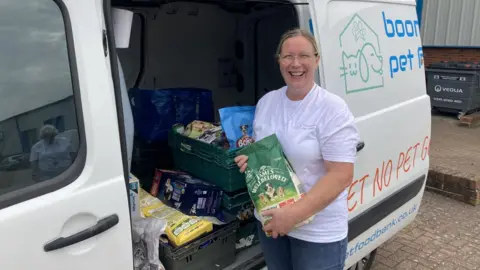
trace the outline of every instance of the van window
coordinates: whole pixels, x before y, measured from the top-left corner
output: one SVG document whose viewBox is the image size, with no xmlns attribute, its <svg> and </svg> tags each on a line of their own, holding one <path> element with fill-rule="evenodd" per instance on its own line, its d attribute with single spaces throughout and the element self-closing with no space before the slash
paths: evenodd
<svg viewBox="0 0 480 270">
<path fill-rule="evenodd" d="M 24 0 L 20 1 L 8 0 L 0 10 L 0 49 L 2 61 L 0 61 L 0 208 L 49 191 L 61 181 L 66 180 L 65 173 L 75 163 L 80 145 L 76 107 L 73 88 L 73 84 L 65 24 L 66 14 L 57 2 L 50 0 Z"/>
</svg>

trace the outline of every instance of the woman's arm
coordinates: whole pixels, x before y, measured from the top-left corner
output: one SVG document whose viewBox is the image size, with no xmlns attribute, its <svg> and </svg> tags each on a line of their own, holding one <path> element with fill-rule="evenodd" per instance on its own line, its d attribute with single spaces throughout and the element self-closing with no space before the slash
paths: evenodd
<svg viewBox="0 0 480 270">
<path fill-rule="evenodd" d="M 36 183 L 38 181 L 40 177 L 39 173 L 39 169 L 38 160 L 35 160 L 31 162 L 32 172 L 32 181 L 33 179 Z"/>
<path fill-rule="evenodd" d="M 35 182 L 36 181 L 39 179 L 39 163 L 38 158 L 39 160 L 39 155 L 37 151 L 35 146 L 33 146 L 30 153 L 30 157 L 29 159 L 31 166 L 32 178 Z"/>
<path fill-rule="evenodd" d="M 335 162 L 325 161 L 325 163 L 327 174 L 316 183 L 306 195 L 303 199 L 292 205 L 292 207 L 296 217 L 296 223 L 299 223 L 307 219 L 317 213 L 321 211 L 331 203 L 348 187 L 349 187 L 353 179 L 354 165 L 353 163 L 343 162 Z"/>
<path fill-rule="evenodd" d="M 357 130 L 354 117 L 345 105 L 342 111 L 318 132 L 324 135 L 319 139 L 320 149 L 323 157 L 326 174 L 312 187 L 302 200 L 292 206 L 300 222 L 321 211 L 334 201 L 345 189 L 349 187 L 353 180 L 354 174 L 354 164 L 356 157 L 356 146 L 359 140 L 359 136 Z"/>
</svg>

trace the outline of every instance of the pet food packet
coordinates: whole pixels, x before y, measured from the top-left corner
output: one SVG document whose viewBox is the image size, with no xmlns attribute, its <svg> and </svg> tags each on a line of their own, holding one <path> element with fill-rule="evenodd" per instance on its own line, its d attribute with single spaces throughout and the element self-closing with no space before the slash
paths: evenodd
<svg viewBox="0 0 480 270">
<path fill-rule="evenodd" d="M 213 124 L 208 122 L 198 120 L 194 120 L 194 121 L 187 125 L 187 126 L 184 131 L 183 135 L 184 135 L 190 138 L 196 139 L 200 137 L 204 132 L 208 130 L 217 127 Z"/>
<path fill-rule="evenodd" d="M 217 126 L 212 128 L 211 128 L 203 132 L 203 134 L 198 137 L 197 140 L 202 141 L 208 144 L 212 144 L 213 143 L 217 140 L 221 139 L 222 134 L 222 130 L 221 126 Z"/>
<path fill-rule="evenodd" d="M 227 138 L 226 137 L 225 132 L 222 131 L 221 136 L 212 142 L 212 144 L 217 146 L 225 150 L 229 150 L 230 148 L 230 146 Z"/>
<path fill-rule="evenodd" d="M 139 220 L 134 220 L 132 223 L 132 241 L 134 249 L 134 270 L 166 270 L 159 258 L 159 246 L 160 244 L 159 239 L 165 231 L 168 222 L 165 220 L 153 218 L 144 218 Z"/>
<path fill-rule="evenodd" d="M 246 182 L 249 194 L 260 217 L 262 224 L 265 225 L 268 221 L 269 217 L 264 217 L 261 213 L 265 210 L 276 208 L 280 208 L 294 203 L 299 200 L 304 196 L 304 191 L 303 186 L 294 171 L 284 154 L 282 147 L 275 134 L 273 134 L 258 141 L 244 148 L 239 150 L 238 155 L 244 155 L 248 156 L 248 166 L 245 172 L 246 176 Z M 309 223 L 314 217 L 312 217 L 296 225 L 296 227 Z"/>
<path fill-rule="evenodd" d="M 232 107 L 226 107 L 219 110 L 220 117 L 223 130 L 224 131 L 230 146 L 230 149 L 236 149 L 241 148 L 250 144 L 254 142 L 253 135 L 253 124 L 255 113 L 256 106 L 236 106 Z"/>
<path fill-rule="evenodd" d="M 223 190 L 216 186 L 202 180 L 193 177 L 183 172 L 155 169 L 154 186 L 158 187 L 157 192 L 151 192 L 152 195 L 156 195 L 163 203 L 178 210 L 187 215 L 204 216 L 211 216 L 215 217 L 220 210 L 223 194 Z"/>
<path fill-rule="evenodd" d="M 165 229 L 165 233 L 167 236 L 168 241 L 174 248 L 189 243 L 210 232 L 213 230 L 213 223 L 195 216 L 188 216 L 173 208 L 166 205 L 157 198 L 153 196 L 143 189 L 140 189 L 140 206 L 142 212 L 146 218 L 156 218 L 164 220 L 168 223 Z"/>
<path fill-rule="evenodd" d="M 153 178 L 152 185 L 150 190 L 150 194 L 156 197 L 158 197 L 160 191 L 162 190 L 161 185 L 165 185 L 166 181 L 171 182 L 171 179 L 184 178 L 190 177 L 191 176 L 187 173 L 180 171 L 176 171 L 159 169 L 155 169 L 154 177 Z"/>
</svg>

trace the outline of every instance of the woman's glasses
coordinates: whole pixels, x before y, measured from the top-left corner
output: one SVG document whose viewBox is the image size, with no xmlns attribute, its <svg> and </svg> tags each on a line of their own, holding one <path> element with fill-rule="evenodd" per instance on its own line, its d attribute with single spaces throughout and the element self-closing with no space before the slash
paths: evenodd
<svg viewBox="0 0 480 270">
<path fill-rule="evenodd" d="M 304 54 L 296 55 L 289 54 L 285 55 L 280 55 L 280 61 L 286 64 L 289 64 L 294 62 L 295 58 L 298 58 L 298 61 L 301 63 L 305 63 L 309 61 L 318 55 L 319 54 Z"/>
</svg>

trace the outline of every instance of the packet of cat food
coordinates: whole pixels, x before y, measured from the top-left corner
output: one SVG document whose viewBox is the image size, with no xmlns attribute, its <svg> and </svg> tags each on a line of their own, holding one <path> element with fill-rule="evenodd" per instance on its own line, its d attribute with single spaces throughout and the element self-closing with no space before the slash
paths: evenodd
<svg viewBox="0 0 480 270">
<path fill-rule="evenodd" d="M 212 143 L 212 144 L 224 149 L 224 150 L 228 150 L 230 149 L 230 145 L 227 138 L 226 139 L 225 131 L 224 133 L 223 131 L 223 129 L 220 137 L 215 139 Z"/>
<path fill-rule="evenodd" d="M 175 247 L 179 247 L 192 241 L 213 230 L 213 223 L 209 221 L 198 218 L 198 217 L 186 215 L 179 211 L 162 203 L 159 199 L 151 195 L 143 189 L 140 189 L 140 205 L 143 215 L 147 218 L 151 217 L 166 220 L 167 224 L 165 231 L 170 244 Z"/>
<path fill-rule="evenodd" d="M 153 218 L 144 218 L 132 221 L 132 238 L 133 250 L 134 270 L 165 270 L 165 267 L 159 259 L 159 248 L 161 235 L 163 234 L 167 224 L 165 220 Z"/>
<path fill-rule="evenodd" d="M 176 171 L 159 169 L 155 169 L 154 177 L 153 178 L 152 185 L 150 190 L 150 194 L 156 197 L 158 197 L 160 191 L 162 190 L 161 185 L 165 185 L 166 181 L 171 182 L 171 179 L 181 178 L 185 177 L 189 177 L 191 176 L 187 173 L 180 171 Z"/>
<path fill-rule="evenodd" d="M 223 190 L 216 186 L 191 176 L 183 172 L 156 169 L 152 189 L 150 193 L 158 198 L 168 206 L 173 207 L 185 214 L 199 216 L 211 216 L 215 217 L 219 212 L 223 195 Z"/>
<path fill-rule="evenodd" d="M 239 150 L 238 155 L 244 155 L 248 156 L 248 166 L 245 172 L 246 176 L 246 182 L 248 191 L 254 205 L 259 214 L 262 224 L 265 225 L 270 217 L 264 217 L 261 213 L 266 210 L 284 207 L 294 203 L 302 198 L 305 193 L 302 184 L 285 156 L 281 145 L 276 135 L 273 134 L 258 141 L 244 148 Z M 295 226 L 298 227 L 310 222 L 314 218 L 311 217 Z"/>
<path fill-rule="evenodd" d="M 231 149 L 236 149 L 241 148 L 250 144 L 254 142 L 253 135 L 253 124 L 255 113 L 256 106 L 236 106 L 232 107 L 226 107 L 219 110 L 219 113 L 222 127 L 225 133 L 229 143 Z"/>
<path fill-rule="evenodd" d="M 215 126 L 215 127 L 205 130 L 197 139 L 197 140 L 202 141 L 208 144 L 211 144 L 221 139 L 222 134 L 222 130 L 221 126 Z"/>
</svg>

